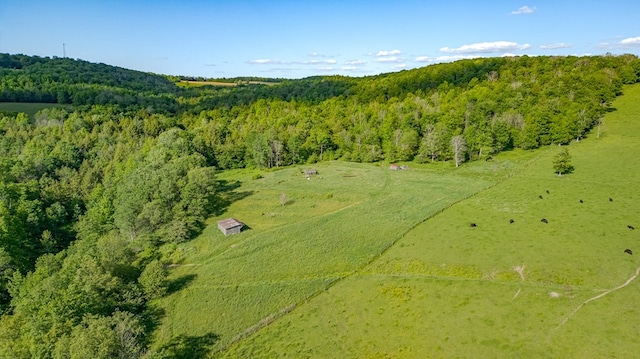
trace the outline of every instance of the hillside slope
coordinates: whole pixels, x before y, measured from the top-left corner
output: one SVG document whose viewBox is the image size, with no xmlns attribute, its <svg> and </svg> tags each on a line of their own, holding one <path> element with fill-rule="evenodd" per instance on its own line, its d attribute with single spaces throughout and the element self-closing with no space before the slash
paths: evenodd
<svg viewBox="0 0 640 359">
<path fill-rule="evenodd" d="M 553 174 L 551 160 L 557 149 L 553 147 L 544 149 L 539 158 L 523 171 L 499 185 L 461 202 L 410 231 L 388 251 L 364 270 L 356 273 L 233 348 L 227 353 L 227 357 L 394 357 L 413 358 L 436 357 L 540 357 L 623 358 L 635 356 L 640 348 L 636 335 L 640 322 L 635 299 L 640 293 L 636 275 L 640 265 L 635 255 L 624 253 L 625 249 L 638 250 L 638 235 L 626 225 L 639 227 L 640 221 L 636 210 L 640 204 L 640 161 L 632 149 L 640 147 L 640 86 L 626 87 L 626 94 L 614 103 L 616 110 L 605 117 L 603 135 L 570 145 L 576 172 L 560 178 Z"/>
</svg>

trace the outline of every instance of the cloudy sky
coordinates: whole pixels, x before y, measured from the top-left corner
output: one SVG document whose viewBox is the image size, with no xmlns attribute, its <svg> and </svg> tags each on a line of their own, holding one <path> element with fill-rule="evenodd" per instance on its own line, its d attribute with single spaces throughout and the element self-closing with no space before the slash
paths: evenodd
<svg viewBox="0 0 640 359">
<path fill-rule="evenodd" d="M 583 1 L 548 0 L 524 1 L 453 1 L 305 0 L 108 0 L 0 0 L 0 52 L 44 56 L 63 56 L 63 49 L 68 57 L 163 74 L 215 77 L 253 76 L 295 78 L 333 74 L 360 76 L 396 71 L 465 58 L 513 55 L 588 55 L 629 53 L 640 54 L 640 0 Z"/>
</svg>

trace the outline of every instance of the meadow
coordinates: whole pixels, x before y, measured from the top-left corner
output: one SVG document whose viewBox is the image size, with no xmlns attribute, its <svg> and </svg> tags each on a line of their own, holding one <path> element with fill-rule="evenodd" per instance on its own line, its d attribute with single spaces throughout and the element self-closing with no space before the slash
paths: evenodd
<svg viewBox="0 0 640 359">
<path fill-rule="evenodd" d="M 233 82 L 211 81 L 201 81 L 185 80 L 181 80 L 176 84 L 179 86 L 188 88 L 189 87 L 213 86 L 216 87 L 235 87 L 239 85 L 252 85 L 257 84 L 271 86 L 277 83 L 272 82 L 258 81 L 249 81 Z"/>
<path fill-rule="evenodd" d="M 450 164 L 411 164 L 408 171 L 391 171 L 385 165 L 332 162 L 317 165 L 319 175 L 306 179 L 300 166 L 265 172 L 242 170 L 221 172 L 219 178 L 234 188 L 236 199 L 226 213 L 212 219 L 200 238 L 176 248 L 170 279 L 177 289 L 156 304 L 164 317 L 156 331 L 154 351 L 163 352 L 180 347 L 187 351 L 204 346 L 211 355 L 233 357 L 336 357 L 430 357 L 628 357 L 640 348 L 635 336 L 640 326 L 633 298 L 640 293 L 636 282 L 585 304 L 580 304 L 623 284 L 635 274 L 638 263 L 625 249 L 638 250 L 638 235 L 626 225 L 639 226 L 637 208 L 640 175 L 633 170 L 640 164 L 633 150 L 640 145 L 639 107 L 640 87 L 631 87 L 605 118 L 601 138 L 590 138 L 569 145 L 575 172 L 559 177 L 553 173 L 552 158 L 559 149 L 554 145 L 535 151 L 514 151 L 501 154 L 490 161 L 475 161 L 456 169 Z M 224 237 L 215 226 L 216 220 L 235 216 L 251 228 L 238 235 Z"/>
<path fill-rule="evenodd" d="M 200 339 L 209 338 L 212 351 L 218 351 L 252 334 L 345 278 L 350 277 L 378 258 L 399 239 L 415 226 L 455 203 L 506 179 L 536 157 L 536 152 L 517 151 L 505 154 L 491 162 L 476 162 L 455 170 L 451 164 L 415 165 L 404 171 L 391 171 L 386 165 L 333 162 L 316 165 L 318 175 L 307 179 L 301 171 L 308 167 L 291 167 L 263 173 L 246 170 L 224 171 L 218 177 L 231 189 L 235 200 L 224 214 L 212 219 L 202 235 L 193 241 L 176 247 L 170 254 L 176 264 L 171 269 L 170 280 L 175 290 L 156 304 L 164 318 L 156 331 L 155 351 L 164 352 L 187 343 L 200 343 Z M 240 234 L 226 237 L 216 228 L 216 220 L 233 216 L 251 227 Z M 287 199 L 282 206 L 281 196 Z"/>
<path fill-rule="evenodd" d="M 37 112 L 43 109 L 53 107 L 65 107 L 61 105 L 49 103 L 29 103 L 7 102 L 0 102 L 0 112 L 7 112 L 11 113 L 15 112 L 17 113 L 21 112 L 25 113 L 32 119 L 34 119 Z"/>
<path fill-rule="evenodd" d="M 407 232 L 383 255 L 246 340 L 235 344 L 226 353 L 226 357 L 311 357 L 330 358 L 334 356 L 372 358 L 478 357 L 625 358 L 637 356 L 640 345 L 637 335 L 640 328 L 640 309 L 635 298 L 640 294 L 640 287 L 635 277 L 640 269 L 637 257 L 640 252 L 638 232 L 628 227 L 640 228 L 640 219 L 637 212 L 640 187 L 640 160 L 634 150 L 640 147 L 640 86 L 626 88 L 626 94 L 614 103 L 615 110 L 605 116 L 602 136 L 597 139 L 593 133 L 588 139 L 569 145 L 575 172 L 558 178 L 552 171 L 552 160 L 558 146 L 543 149 L 516 174 L 488 189 L 457 203 Z"/>
</svg>

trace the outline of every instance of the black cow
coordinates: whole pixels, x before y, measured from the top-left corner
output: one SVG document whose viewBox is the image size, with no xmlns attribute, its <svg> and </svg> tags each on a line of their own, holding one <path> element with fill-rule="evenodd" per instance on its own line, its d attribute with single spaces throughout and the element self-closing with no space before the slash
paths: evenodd
<svg viewBox="0 0 640 359">
<path fill-rule="evenodd" d="M 548 223 L 548 220 L 546 218 L 542 218 L 541 221 L 541 222 L 545 223 Z"/>
<path fill-rule="evenodd" d="M 509 223 L 511 224 L 515 222 L 514 219 L 510 219 Z"/>
<path fill-rule="evenodd" d="M 634 254 L 633 253 L 631 249 L 626 249 L 625 248 L 624 253 L 626 253 L 630 255 Z"/>
<path fill-rule="evenodd" d="M 581 199 L 578 201 L 581 203 L 583 203 L 583 200 Z"/>
<path fill-rule="evenodd" d="M 470 223 L 470 227 L 476 227 L 477 226 L 476 223 Z"/>
<path fill-rule="evenodd" d="M 549 194 L 550 194 L 549 190 L 546 190 L 546 193 Z"/>
<path fill-rule="evenodd" d="M 539 199 L 543 199 L 543 196 L 541 195 L 539 195 Z"/>
<path fill-rule="evenodd" d="M 613 199 L 611 198 L 608 199 L 610 200 L 608 201 L 613 202 Z"/>
<path fill-rule="evenodd" d="M 631 225 L 627 225 L 628 228 L 632 230 L 635 230 L 635 227 Z"/>
</svg>

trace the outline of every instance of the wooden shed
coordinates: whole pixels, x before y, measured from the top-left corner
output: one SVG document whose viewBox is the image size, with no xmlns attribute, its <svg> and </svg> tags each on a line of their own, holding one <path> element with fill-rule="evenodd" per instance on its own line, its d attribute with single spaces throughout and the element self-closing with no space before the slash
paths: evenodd
<svg viewBox="0 0 640 359">
<path fill-rule="evenodd" d="M 225 236 L 227 236 L 231 234 L 235 234 L 240 233 L 242 229 L 244 226 L 244 224 L 236 219 L 232 218 L 228 218 L 217 222 L 218 226 L 218 227 Z"/>
</svg>

